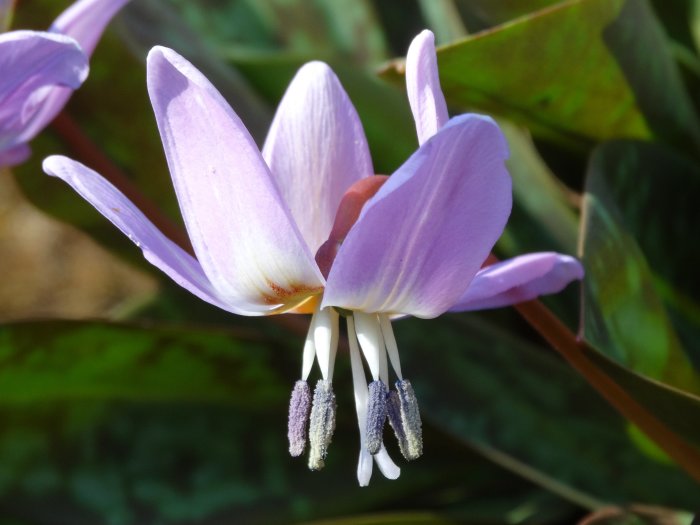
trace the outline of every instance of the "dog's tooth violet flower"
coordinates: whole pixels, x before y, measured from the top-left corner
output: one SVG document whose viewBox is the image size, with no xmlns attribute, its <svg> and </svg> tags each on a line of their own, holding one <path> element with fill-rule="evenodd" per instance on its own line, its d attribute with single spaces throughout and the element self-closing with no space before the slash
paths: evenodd
<svg viewBox="0 0 700 525">
<path fill-rule="evenodd" d="M 393 479 L 400 473 L 383 444 L 383 430 L 387 419 L 407 460 L 422 455 L 421 423 L 416 397 L 409 380 L 403 376 L 391 323 L 392 316 L 407 315 L 429 318 L 450 310 L 496 307 L 558 291 L 583 274 L 579 262 L 568 256 L 551 253 L 531 254 L 481 268 L 504 227 L 511 209 L 511 181 L 504 165 L 508 147 L 498 126 L 488 117 L 469 114 L 448 119 L 439 87 L 431 33 L 422 33 L 412 45 L 407 66 L 407 82 L 422 146 L 390 177 L 375 176 L 364 132 L 355 110 L 333 72 L 323 63 L 313 62 L 301 67 L 281 102 L 261 154 L 241 121 L 208 80 L 187 61 L 170 49 L 155 47 L 149 54 L 147 64 L 148 88 L 179 203 L 196 256 L 192 257 L 164 236 L 127 198 L 95 172 L 65 157 L 53 156 L 44 161 L 45 171 L 66 181 L 136 243 L 149 261 L 198 297 L 231 312 L 244 315 L 266 315 L 289 312 L 313 314 L 303 351 L 301 379 L 295 383 L 290 401 L 288 434 L 291 454 L 298 457 L 308 448 L 309 468 L 322 468 L 335 428 L 336 402 L 333 390 L 333 371 L 342 317 L 347 325 L 361 448 L 358 469 L 359 484 L 367 486 L 375 460 L 384 475 Z M 313 390 L 307 383 L 315 360 L 322 376 Z M 369 385 L 365 377 L 362 355 L 372 376 Z M 397 379 L 391 387 L 390 370 Z"/>
<path fill-rule="evenodd" d="M 72 5 L 55 20 L 48 32 L 19 30 L 0 34 L 0 167 L 20 164 L 31 154 L 27 143 L 39 133 L 61 110 L 74 90 L 81 86 L 88 74 L 88 60 L 106 26 L 119 9 L 130 0 L 81 0 Z"/>
</svg>

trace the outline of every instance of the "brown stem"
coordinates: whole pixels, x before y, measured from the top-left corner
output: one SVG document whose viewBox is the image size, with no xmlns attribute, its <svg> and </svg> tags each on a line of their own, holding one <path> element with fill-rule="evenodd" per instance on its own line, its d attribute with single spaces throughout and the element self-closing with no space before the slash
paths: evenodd
<svg viewBox="0 0 700 525">
<path fill-rule="evenodd" d="M 586 343 L 578 338 L 545 306 L 540 301 L 535 300 L 515 305 L 520 315 L 576 370 L 621 414 L 640 428 L 651 438 L 674 460 L 694 478 L 700 482 L 700 451 L 683 440 L 634 399 L 622 388 L 586 356 L 585 351 L 590 350 Z"/>
<path fill-rule="evenodd" d="M 63 111 L 54 119 L 51 126 L 80 162 L 95 170 L 122 192 L 169 238 L 189 253 L 193 255 L 193 250 L 189 239 L 185 232 L 159 210 L 155 204 L 142 194 L 126 175 L 118 168 L 112 162 L 86 134 L 67 112 Z"/>
</svg>

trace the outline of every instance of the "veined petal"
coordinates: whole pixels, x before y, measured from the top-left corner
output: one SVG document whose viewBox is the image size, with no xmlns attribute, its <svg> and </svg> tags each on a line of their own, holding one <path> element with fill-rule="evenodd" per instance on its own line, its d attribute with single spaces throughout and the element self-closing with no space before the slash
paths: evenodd
<svg viewBox="0 0 700 525">
<path fill-rule="evenodd" d="M 88 57 L 92 54 L 104 30 L 114 16 L 130 0 L 78 0 L 62 13 L 52 24 L 49 31 L 70 36 L 78 42 Z"/>
<path fill-rule="evenodd" d="M 197 261 L 169 239 L 153 225 L 129 199 L 96 172 L 77 162 L 62 156 L 50 156 L 43 161 L 43 169 L 47 174 L 58 177 L 66 182 L 141 248 L 147 260 L 159 268 L 178 284 L 200 298 L 218 307 L 238 314 L 255 315 L 255 311 L 249 311 L 244 303 L 240 305 L 225 303 L 220 299 Z"/>
<path fill-rule="evenodd" d="M 105 28 L 112 18 L 129 0 L 79 0 L 73 4 L 56 19 L 49 30 L 51 33 L 64 35 L 74 40 L 78 43 L 86 57 L 84 80 L 88 72 L 87 59 L 91 55 Z M 23 140 L 29 140 L 38 134 L 62 109 L 78 84 L 67 87 L 56 85 L 37 94 L 35 102 L 36 109 L 34 117 L 23 135 Z"/>
<path fill-rule="evenodd" d="M 422 144 L 435 134 L 448 120 L 447 105 L 440 86 L 434 40 L 432 31 L 424 30 L 413 40 L 409 48 L 406 59 L 406 82 L 408 98 L 415 122 L 419 143 Z"/>
<path fill-rule="evenodd" d="M 148 55 L 147 66 L 148 89 L 180 207 L 196 254 L 205 273 L 221 297 L 231 304 L 248 304 L 253 309 L 264 312 L 281 305 L 289 306 L 321 290 L 324 281 L 311 253 L 278 193 L 265 163 L 252 138 L 238 117 L 219 93 L 197 69 L 173 50 L 155 46 Z"/>
<path fill-rule="evenodd" d="M 0 150 L 8 148 L 29 140 L 42 128 L 39 113 L 46 96 L 56 86 L 64 86 L 69 90 L 80 86 L 88 74 L 87 58 L 74 40 L 63 35 L 30 31 L 14 31 L 0 35 L 0 87 Z"/>
<path fill-rule="evenodd" d="M 361 311 L 434 317 L 446 311 L 462 296 L 503 230 L 511 209 L 511 181 L 504 164 L 507 154 L 507 144 L 499 128 L 492 119 L 478 115 L 462 115 L 452 119 L 401 166 L 366 204 L 359 218 L 340 247 L 330 272 L 322 306 L 336 306 Z"/>
<path fill-rule="evenodd" d="M 313 254 L 328 237 L 339 203 L 345 191 L 358 180 L 374 174 L 365 134 L 357 113 L 335 74 L 324 62 L 311 62 L 302 67 L 291 82 L 278 108 L 263 149 L 263 154 L 278 188 Z"/>
<path fill-rule="evenodd" d="M 583 279 L 584 271 L 580 262 L 571 256 L 550 252 L 523 255 L 485 267 L 476 274 L 470 286 L 450 311 L 467 311 L 501 307 L 531 300 L 539 296 L 559 292 L 574 280 Z"/>
</svg>

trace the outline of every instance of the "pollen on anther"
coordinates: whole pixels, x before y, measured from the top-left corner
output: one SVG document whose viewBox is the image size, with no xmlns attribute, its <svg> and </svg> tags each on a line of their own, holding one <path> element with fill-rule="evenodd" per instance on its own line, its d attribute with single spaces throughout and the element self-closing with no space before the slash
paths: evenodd
<svg viewBox="0 0 700 525">
<path fill-rule="evenodd" d="M 386 385 L 381 380 L 370 382 L 367 403 L 367 422 L 366 426 L 367 434 L 367 449 L 370 454 L 375 455 L 380 451 L 383 443 L 383 432 L 384 426 L 387 416 L 387 400 L 388 390 Z"/>
<path fill-rule="evenodd" d="M 406 459 L 411 460 L 415 459 L 421 456 L 423 451 L 422 430 L 422 424 L 419 411 L 417 399 L 411 383 L 407 379 L 403 379 L 396 382 L 396 387 L 400 403 L 401 417 L 402 425 L 406 438 Z"/>
<path fill-rule="evenodd" d="M 401 404 L 398 393 L 395 391 L 391 391 L 387 398 L 387 417 L 390 425 L 393 429 L 399 445 L 400 450 L 403 456 L 408 459 L 408 446 L 405 432 L 403 426 L 401 414 Z"/>
<path fill-rule="evenodd" d="M 291 396 L 289 408 L 288 427 L 289 451 L 291 456 L 297 457 L 303 454 L 306 444 L 307 430 L 311 405 L 311 398 L 310 387 L 306 381 L 300 380 L 295 383 Z"/>
<path fill-rule="evenodd" d="M 335 428 L 336 420 L 336 401 L 331 382 L 324 380 L 319 380 L 315 388 L 311 413 L 309 431 L 309 442 L 310 448 L 309 452 L 308 465 L 311 470 L 319 470 L 323 467 Z"/>
</svg>

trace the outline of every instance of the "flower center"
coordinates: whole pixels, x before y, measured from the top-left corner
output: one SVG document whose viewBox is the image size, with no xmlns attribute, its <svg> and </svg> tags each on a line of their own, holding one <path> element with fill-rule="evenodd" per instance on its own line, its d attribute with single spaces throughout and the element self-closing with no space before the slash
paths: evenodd
<svg viewBox="0 0 700 525">
<path fill-rule="evenodd" d="M 397 346 L 388 314 L 370 314 L 355 311 L 342 313 L 346 319 L 361 449 L 357 475 L 362 486 L 368 484 L 374 459 L 385 476 L 391 479 L 398 477 L 400 470 L 393 462 L 385 449 L 383 439 L 385 423 L 388 421 L 396 436 L 401 453 L 408 460 L 417 459 L 422 453 L 422 428 L 416 397 L 410 382 L 402 377 Z M 308 466 L 312 470 L 322 469 L 332 439 L 336 418 L 336 401 L 332 386 L 333 370 L 339 336 L 340 315 L 333 307 L 314 312 L 304 347 L 301 379 L 295 384 L 290 401 L 288 434 L 290 455 L 301 456 L 309 442 Z M 318 363 L 322 378 L 318 380 L 313 396 L 307 382 L 315 359 Z M 389 390 L 389 362 L 396 377 L 395 390 Z M 362 356 L 373 380 L 367 384 Z"/>
</svg>

